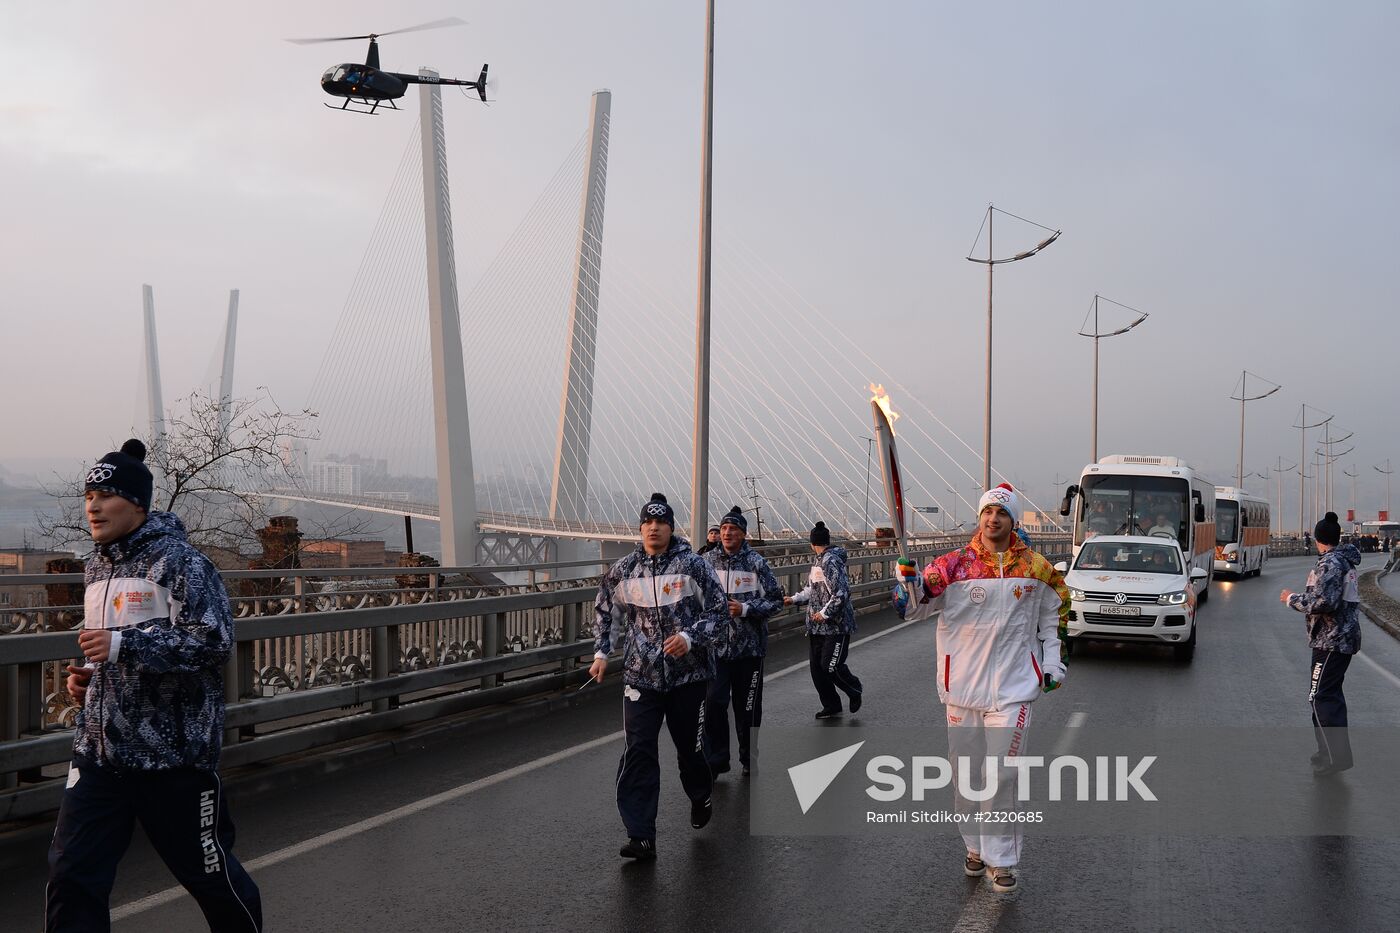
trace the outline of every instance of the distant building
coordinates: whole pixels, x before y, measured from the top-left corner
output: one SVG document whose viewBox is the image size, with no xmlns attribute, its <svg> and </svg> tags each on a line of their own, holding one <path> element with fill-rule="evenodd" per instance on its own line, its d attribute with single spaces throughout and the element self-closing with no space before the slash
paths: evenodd
<svg viewBox="0 0 1400 933">
<path fill-rule="evenodd" d="M 300 561 L 303 568 L 330 568 L 381 567 L 397 565 L 397 558 L 392 565 L 388 562 L 389 555 L 383 540 L 328 539 L 320 541 L 303 542 L 300 547 Z"/>
<path fill-rule="evenodd" d="M 363 492 L 363 467 L 359 464 L 321 460 L 311 462 L 308 478 L 309 489 L 316 493 L 349 496 L 360 496 Z"/>
<path fill-rule="evenodd" d="M 0 548 L 0 610 L 5 609 L 48 605 L 45 585 L 4 585 L 3 575 L 46 574 L 48 561 L 63 559 L 74 560 L 75 556 L 72 552 L 22 548 Z"/>
</svg>

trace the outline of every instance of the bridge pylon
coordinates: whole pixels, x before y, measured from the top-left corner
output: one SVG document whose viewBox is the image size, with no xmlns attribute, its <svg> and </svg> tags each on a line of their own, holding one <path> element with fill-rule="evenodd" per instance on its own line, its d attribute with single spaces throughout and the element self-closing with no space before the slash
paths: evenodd
<svg viewBox="0 0 1400 933">
<path fill-rule="evenodd" d="M 587 512 L 587 490 L 594 383 L 594 368 L 600 284 L 611 98 L 610 90 L 597 90 L 592 96 L 589 138 L 576 253 L 575 285 L 570 312 L 570 337 L 566 356 L 549 516 L 552 521 L 583 522 Z M 560 560 L 581 559 L 588 556 L 586 542 L 564 539 L 559 540 Z"/>
<path fill-rule="evenodd" d="M 471 445 L 462 348 L 443 117 L 440 85 L 427 83 L 420 84 L 420 95 L 426 249 L 432 374 L 434 401 L 437 477 L 443 565 L 458 566 L 472 563 L 476 557 L 477 519 Z M 438 77 L 437 72 L 421 67 L 419 76 Z"/>
</svg>

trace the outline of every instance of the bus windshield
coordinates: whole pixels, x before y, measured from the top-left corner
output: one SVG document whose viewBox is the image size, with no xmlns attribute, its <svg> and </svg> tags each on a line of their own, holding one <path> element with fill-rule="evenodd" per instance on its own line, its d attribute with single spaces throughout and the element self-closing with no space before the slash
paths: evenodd
<svg viewBox="0 0 1400 933">
<path fill-rule="evenodd" d="M 1221 545 L 1235 543 L 1239 540 L 1238 532 L 1239 503 L 1233 500 L 1227 500 L 1217 499 L 1215 504 L 1216 544 Z"/>
<path fill-rule="evenodd" d="M 1183 478 L 1133 475 L 1088 475 L 1082 479 L 1074 541 L 1076 545 L 1099 534 L 1156 535 L 1175 538 L 1186 552 L 1190 552 L 1190 490 L 1188 482 Z"/>
</svg>

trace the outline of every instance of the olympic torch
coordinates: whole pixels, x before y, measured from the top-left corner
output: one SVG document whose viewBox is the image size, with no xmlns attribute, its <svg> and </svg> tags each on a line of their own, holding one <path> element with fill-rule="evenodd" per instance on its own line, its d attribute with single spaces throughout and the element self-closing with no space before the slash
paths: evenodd
<svg viewBox="0 0 1400 933">
<path fill-rule="evenodd" d="M 904 500 L 893 423 L 899 416 L 891 407 L 889 397 L 882 385 L 871 384 L 869 388 L 872 394 L 871 403 L 875 434 L 878 444 L 886 500 L 900 558 L 908 560 L 908 551 Z M 914 594 L 908 593 L 911 600 Z"/>
</svg>

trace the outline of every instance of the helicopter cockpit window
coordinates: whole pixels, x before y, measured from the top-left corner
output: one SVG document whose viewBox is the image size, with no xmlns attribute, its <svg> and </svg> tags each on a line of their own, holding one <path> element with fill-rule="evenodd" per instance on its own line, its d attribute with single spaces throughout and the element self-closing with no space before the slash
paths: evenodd
<svg viewBox="0 0 1400 933">
<path fill-rule="evenodd" d="M 322 82 L 325 83 L 335 80 L 335 73 L 337 69 L 337 66 L 332 66 L 327 68 L 322 77 Z"/>
<path fill-rule="evenodd" d="M 334 70 L 333 80 L 338 82 L 344 80 L 348 69 L 344 66 L 339 66 Z"/>
<path fill-rule="evenodd" d="M 361 82 L 363 76 L 361 70 L 357 68 L 348 69 L 344 77 L 345 81 L 353 85 Z"/>
</svg>

